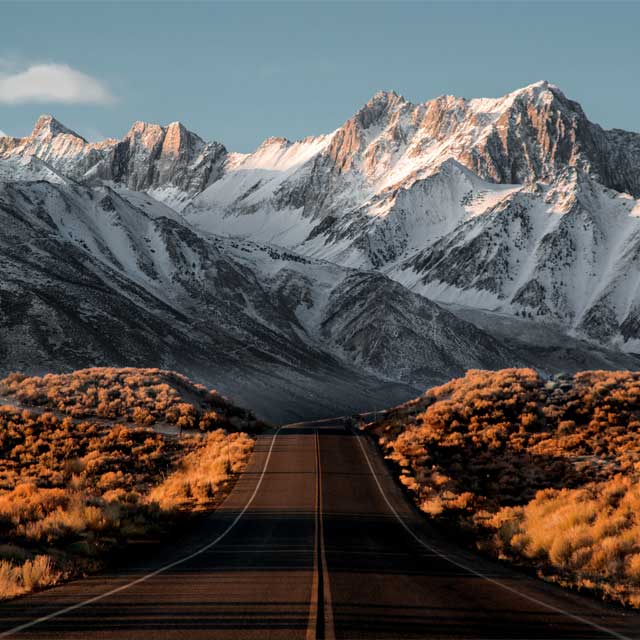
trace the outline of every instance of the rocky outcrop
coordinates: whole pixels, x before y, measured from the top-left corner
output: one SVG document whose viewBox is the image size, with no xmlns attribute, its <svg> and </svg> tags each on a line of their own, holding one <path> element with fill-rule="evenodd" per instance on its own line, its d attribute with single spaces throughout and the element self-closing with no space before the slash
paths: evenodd
<svg viewBox="0 0 640 640">
<path fill-rule="evenodd" d="M 206 143 L 197 135 L 189 131 L 179 122 L 172 123 L 166 127 L 142 122 L 136 122 L 123 140 L 114 145 L 112 153 L 105 163 L 96 168 L 96 175 L 124 184 L 134 190 L 143 191 L 173 187 L 189 195 L 196 195 L 219 177 L 226 155 L 226 149 L 220 143 Z"/>
<path fill-rule="evenodd" d="M 45 162 L 56 171 L 68 178 L 93 185 L 101 181 L 112 181 L 140 191 L 168 189 L 172 188 L 182 193 L 183 197 L 192 196 L 200 192 L 219 177 L 226 157 L 226 148 L 217 142 L 207 143 L 178 122 L 162 127 L 158 125 L 136 122 L 122 141 L 111 139 L 92 144 L 50 116 L 42 116 L 37 121 L 31 134 L 25 138 L 0 138 L 0 159 L 34 156 Z"/>
</svg>

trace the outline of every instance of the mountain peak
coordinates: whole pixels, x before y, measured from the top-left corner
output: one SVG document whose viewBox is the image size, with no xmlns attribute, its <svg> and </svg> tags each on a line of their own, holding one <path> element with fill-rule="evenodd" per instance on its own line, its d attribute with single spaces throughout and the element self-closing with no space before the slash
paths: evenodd
<svg viewBox="0 0 640 640">
<path fill-rule="evenodd" d="M 159 141 L 163 141 L 173 147 L 177 147 L 189 140 L 194 140 L 199 143 L 205 144 L 200 137 L 188 129 L 179 121 L 172 122 L 165 126 L 154 123 L 142 121 L 136 121 L 131 127 L 124 139 L 139 139 L 146 144 L 154 144 Z"/>
<path fill-rule="evenodd" d="M 536 90 L 540 90 L 557 89 L 557 87 L 546 80 L 542 79 L 523 87 L 518 91 Z"/>
<path fill-rule="evenodd" d="M 51 115 L 46 114 L 39 117 L 34 126 L 31 137 L 38 138 L 52 138 L 58 135 L 71 135 L 86 142 L 84 138 L 75 132 L 67 128 Z"/>
<path fill-rule="evenodd" d="M 379 91 L 356 113 L 356 119 L 365 130 L 374 123 L 380 119 L 383 115 L 393 111 L 399 106 L 407 103 L 406 99 L 394 91 Z"/>
<path fill-rule="evenodd" d="M 405 98 L 401 95 L 394 91 L 390 91 L 378 90 L 365 105 L 364 108 L 369 108 L 383 106 L 394 106 L 397 104 L 406 102 Z"/>
<path fill-rule="evenodd" d="M 378 90 L 374 95 L 370 101 L 387 100 L 392 100 L 394 99 L 401 98 L 403 97 L 394 90 L 389 91 L 383 90 Z"/>
<path fill-rule="evenodd" d="M 272 136 L 265 139 L 261 144 L 259 148 L 260 149 L 272 146 L 287 146 L 291 144 L 291 141 L 285 137 L 279 136 Z"/>
<path fill-rule="evenodd" d="M 551 100 L 555 98 L 559 99 L 563 102 L 568 102 L 566 97 L 559 87 L 545 80 L 541 80 L 516 90 L 512 92 L 509 96 L 514 98 L 523 97 L 537 101 L 544 100 L 544 99 Z"/>
<path fill-rule="evenodd" d="M 163 129 L 160 125 L 143 121 L 135 121 L 131 127 L 129 131 L 125 137 L 127 138 L 135 136 L 152 132 L 155 133 L 162 132 Z"/>
<path fill-rule="evenodd" d="M 179 121 L 175 121 L 166 126 L 164 130 L 165 134 L 162 150 L 163 154 L 173 155 L 177 157 L 186 146 L 195 144 L 198 145 L 203 145 L 204 141 L 198 136 L 189 130 Z"/>
</svg>

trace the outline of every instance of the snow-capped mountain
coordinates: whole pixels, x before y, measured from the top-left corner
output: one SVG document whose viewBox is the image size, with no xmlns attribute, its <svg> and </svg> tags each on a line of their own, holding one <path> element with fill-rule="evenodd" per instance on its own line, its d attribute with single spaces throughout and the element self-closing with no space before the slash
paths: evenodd
<svg viewBox="0 0 640 640">
<path fill-rule="evenodd" d="M 415 395 L 415 390 L 461 373 L 465 368 L 531 364 L 549 370 L 639 365 L 634 358 L 596 345 L 637 352 L 640 338 L 640 204 L 640 135 L 592 125 L 580 106 L 544 81 L 499 98 L 467 100 L 448 96 L 414 105 L 395 93 L 379 93 L 335 132 L 294 142 L 270 137 L 252 154 L 233 153 L 217 142 L 206 142 L 177 122 L 164 127 L 137 121 L 123 139 L 90 143 L 48 115 L 40 118 L 29 137 L 0 137 L 0 343 L 6 368 L 43 369 L 103 363 L 157 365 L 186 371 L 268 414 L 278 404 L 282 416 L 347 410 L 384 404 Z M 535 327 L 547 322 L 549 341 Z"/>
<path fill-rule="evenodd" d="M 54 170 L 71 179 L 88 184 L 110 182 L 140 191 L 159 192 L 159 199 L 178 202 L 202 191 L 206 186 L 220 177 L 220 170 L 227 154 L 225 147 L 218 143 L 206 143 L 197 135 L 189 131 L 179 122 L 172 123 L 165 127 L 136 121 L 122 141 L 111 139 L 96 143 L 89 143 L 79 135 L 69 129 L 50 116 L 42 116 L 36 123 L 31 134 L 25 138 L 5 138 L 0 141 L 0 158 L 22 158 L 34 156 L 44 161 Z"/>
<path fill-rule="evenodd" d="M 432 299 L 561 322 L 574 333 L 630 351 L 638 350 L 637 317 L 640 300 L 637 265 L 635 260 L 640 187 L 640 135 L 617 130 L 607 131 L 589 121 L 578 104 L 566 98 L 558 88 L 542 81 L 498 99 L 466 100 L 445 96 L 417 106 L 393 93 L 380 93 L 332 135 L 297 144 L 268 140 L 256 153 L 243 157 L 244 170 L 235 164 L 182 210 L 186 218 L 200 228 L 282 244 L 299 252 L 354 267 L 378 269 Z M 279 149 L 308 149 L 281 171 L 276 163 L 260 165 L 260 171 L 252 171 L 254 156 L 270 157 Z M 532 231 L 518 227 L 526 222 Z"/>
<path fill-rule="evenodd" d="M 45 370 L 100 364 L 156 365 L 186 371 L 238 398 L 247 399 L 263 414 L 277 419 L 315 412 L 321 414 L 387 404 L 436 381 L 474 367 L 500 367 L 518 357 L 489 335 L 379 273 L 353 270 L 254 242 L 220 237 L 193 229 L 176 212 L 143 193 L 106 186 L 84 186 L 58 175 L 57 181 L 41 179 L 44 162 L 31 158 L 29 163 L 15 163 L 22 180 L 0 181 L 0 304 L 2 369 Z M 34 180 L 24 180 L 32 168 Z"/>
<path fill-rule="evenodd" d="M 629 350 L 638 351 L 640 344 L 637 332 L 640 308 L 640 203 L 631 196 L 604 187 L 582 170 L 570 167 L 561 171 L 551 183 L 535 183 L 511 192 L 479 216 L 469 216 L 453 229 L 425 248 L 394 268 L 391 275 L 422 294 L 441 301 L 555 320 L 595 340 L 617 342 Z"/>
</svg>

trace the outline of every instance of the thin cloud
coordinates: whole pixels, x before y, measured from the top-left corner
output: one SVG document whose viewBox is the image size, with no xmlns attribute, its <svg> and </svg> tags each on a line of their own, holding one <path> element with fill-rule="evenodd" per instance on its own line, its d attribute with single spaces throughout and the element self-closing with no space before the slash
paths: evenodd
<svg viewBox="0 0 640 640">
<path fill-rule="evenodd" d="M 104 84 L 95 78 L 77 70 L 65 64 L 49 63 L 31 65 L 23 71 L 12 72 L 0 71 L 0 104 L 48 103 L 85 104 L 98 104 L 103 105 L 115 102 L 115 98 Z"/>
<path fill-rule="evenodd" d="M 9 134 L 7 134 L 1 130 L 0 131 L 0 137 L 5 137 Z"/>
</svg>

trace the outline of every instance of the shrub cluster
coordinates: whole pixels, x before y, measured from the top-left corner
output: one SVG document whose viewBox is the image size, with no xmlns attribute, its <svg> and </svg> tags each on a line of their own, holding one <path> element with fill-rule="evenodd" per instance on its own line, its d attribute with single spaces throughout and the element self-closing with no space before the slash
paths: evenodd
<svg viewBox="0 0 640 640">
<path fill-rule="evenodd" d="M 247 424 L 247 415 L 217 395 L 191 384 L 185 377 L 154 370 L 91 369 L 66 375 L 29 378 L 15 374 L 1 382 L 3 394 L 33 408 L 26 409 L 11 405 L 0 406 L 0 598 L 15 596 L 101 566 L 106 558 L 129 541 L 161 537 L 175 525 L 178 514 L 213 505 L 220 500 L 233 477 L 244 469 L 254 442 L 247 434 L 235 432 L 235 427 Z M 156 421 L 191 416 L 195 421 L 186 426 L 210 430 L 205 435 L 197 432 L 177 437 L 154 431 L 147 419 L 141 424 L 123 424 L 110 419 L 132 418 L 141 407 Z M 212 429 L 221 423 L 225 429 Z"/>
<path fill-rule="evenodd" d="M 0 489 L 10 489 L 21 483 L 33 483 L 40 487 L 68 488 L 72 480 L 97 492 L 106 489 L 135 488 L 142 493 L 157 480 L 157 473 L 167 473 L 187 440 L 169 439 L 148 427 L 130 426 L 86 419 L 79 421 L 67 416 L 63 418 L 47 411 L 40 413 L 8 406 L 0 406 Z"/>
<path fill-rule="evenodd" d="M 244 467 L 253 447 L 253 442 L 246 433 L 234 433 L 227 435 L 224 431 L 219 430 L 207 434 L 202 445 L 184 457 L 176 471 L 170 475 L 150 492 L 149 499 L 164 509 L 180 508 L 186 504 L 197 505 L 210 503 L 218 494 L 219 484 L 226 481 L 230 475 L 240 473 Z"/>
<path fill-rule="evenodd" d="M 192 383 L 188 378 L 175 372 L 156 369 L 118 368 L 89 368 L 66 374 L 52 374 L 30 377 L 15 372 L 0 382 L 0 396 L 10 397 L 25 405 L 45 407 L 75 418 L 96 417 L 111 420 L 122 420 L 148 426 L 161 422 L 174 424 L 185 430 L 199 429 L 206 430 L 221 428 L 255 428 L 255 419 L 251 413 L 235 406 L 215 391 L 208 390 L 202 385 Z"/>
<path fill-rule="evenodd" d="M 640 607 L 640 373 L 591 371 L 544 380 L 532 369 L 509 369 L 500 371 L 469 371 L 465 377 L 427 391 L 423 396 L 388 413 L 382 421 L 373 426 L 388 457 L 398 465 L 401 481 L 413 492 L 420 507 L 430 516 L 453 524 L 474 539 L 478 546 L 500 557 L 537 567 L 540 573 L 566 585 L 590 589 Z"/>
</svg>

